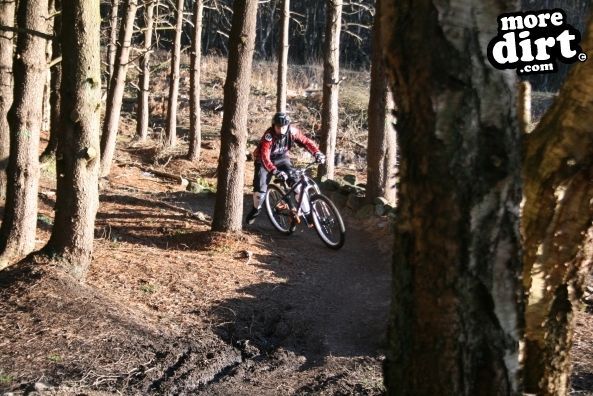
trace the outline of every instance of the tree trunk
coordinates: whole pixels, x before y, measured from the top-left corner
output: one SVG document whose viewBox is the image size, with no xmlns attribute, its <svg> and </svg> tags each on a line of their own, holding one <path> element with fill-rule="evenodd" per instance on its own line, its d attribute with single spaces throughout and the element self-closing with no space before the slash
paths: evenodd
<svg viewBox="0 0 593 396">
<path fill-rule="evenodd" d="M 256 43 L 258 46 L 258 55 L 264 59 L 268 59 L 272 53 L 278 54 L 277 46 L 276 43 L 270 43 L 270 39 L 275 31 L 277 27 L 275 23 L 270 23 L 274 18 L 275 11 L 278 5 L 278 0 L 270 0 L 260 4 L 256 23 L 257 27 L 256 34 L 257 39 Z"/>
<path fill-rule="evenodd" d="M 4 263 L 27 254 L 34 250 L 37 219 L 37 200 L 39 177 L 39 145 L 43 96 L 47 67 L 45 56 L 46 40 L 43 36 L 32 32 L 40 32 L 47 36 L 48 0 L 43 0 L 19 1 L 17 13 L 17 25 L 23 32 L 18 34 L 16 52 L 13 65 L 14 81 L 14 100 L 8 115 L 8 121 L 10 125 L 10 156 L 8 166 L 8 176 L 7 193 L 4 218 L 0 230 L 0 249 Z"/>
<path fill-rule="evenodd" d="M 149 121 L 149 110 L 150 80 L 150 58 L 152 50 L 152 40 L 154 21 L 154 11 L 156 0 L 148 0 L 145 4 L 145 11 L 144 18 L 145 22 L 144 39 L 144 52 L 140 60 L 140 65 L 139 90 L 137 102 L 137 130 L 136 135 L 139 140 L 143 141 L 147 138 Z"/>
<path fill-rule="evenodd" d="M 518 117 L 520 128 L 523 133 L 529 133 L 531 130 L 531 126 L 532 122 L 531 117 L 531 84 L 527 81 L 519 82 L 518 91 Z"/>
<path fill-rule="evenodd" d="M 245 150 L 247 139 L 247 121 L 252 65 L 252 60 L 254 49 L 257 10 L 258 0 L 236 0 L 233 7 L 234 11 L 229 41 L 229 52 L 227 76 L 224 88 L 224 112 L 221 131 L 221 146 L 217 172 L 217 189 L 212 228 L 215 231 L 240 231 L 242 227 L 243 194 L 245 162 L 246 161 Z"/>
<path fill-rule="evenodd" d="M 126 7 L 124 22 L 120 30 L 119 42 L 120 44 L 117 48 L 117 63 L 115 67 L 113 76 L 109 85 L 109 90 L 106 102 L 106 107 L 105 118 L 101 138 L 101 170 L 100 175 L 104 177 L 109 174 L 115 151 L 117 132 L 118 134 L 119 124 L 129 57 L 131 41 L 137 5 L 137 0 L 126 0 L 124 3 Z"/>
<path fill-rule="evenodd" d="M 177 0 L 177 12 L 174 45 L 172 49 L 172 54 L 170 78 L 169 85 L 170 83 L 167 117 L 166 140 L 166 145 L 171 146 L 176 145 L 177 113 L 178 98 L 179 90 L 181 37 L 182 33 L 184 0 Z"/>
<path fill-rule="evenodd" d="M 585 275 L 590 272 L 593 255 L 593 156 L 593 137 L 590 130 L 593 119 L 593 63 L 588 61 L 574 66 L 554 103 L 533 132 L 525 137 L 525 163 L 523 168 L 525 199 L 523 210 L 523 231 L 525 240 L 523 277 L 525 289 L 529 291 L 526 309 L 525 344 L 525 391 L 541 395 L 567 395 L 569 390 L 568 383 L 570 363 L 568 359 L 571 345 L 574 323 L 574 313 L 579 309 Z M 593 46 L 593 18 L 589 23 L 586 36 L 581 45 L 588 52 Z"/>
<path fill-rule="evenodd" d="M 281 28 L 280 37 L 280 41 L 278 61 L 277 90 L 277 97 L 276 112 L 286 112 L 287 80 L 288 55 L 289 47 L 289 32 L 290 10 L 290 0 L 282 0 Z"/>
<path fill-rule="evenodd" d="M 118 46 L 117 40 L 118 38 L 118 20 L 119 6 L 120 0 L 112 0 L 112 4 L 110 18 L 111 23 L 110 30 L 110 39 L 108 44 L 107 53 L 108 68 L 107 89 L 109 91 L 114 73 L 115 67 L 116 54 Z M 120 47 L 122 44 L 120 41 Z"/>
<path fill-rule="evenodd" d="M 40 162 L 45 162 L 54 157 L 57 149 L 58 138 L 60 126 L 61 108 L 61 89 L 62 67 L 62 63 L 60 62 L 51 67 L 50 72 L 51 76 L 50 110 L 50 118 L 49 139 L 46 147 L 40 158 Z M 61 21 L 62 17 L 61 13 L 54 16 L 54 38 L 52 41 L 52 55 L 54 59 L 62 56 L 60 39 L 61 40 L 62 23 Z M 62 0 L 55 0 L 54 7 L 54 11 L 62 11 Z"/>
<path fill-rule="evenodd" d="M 43 97 L 42 117 L 41 130 L 47 132 L 50 130 L 51 116 L 51 105 L 50 101 L 51 93 L 51 73 L 50 68 L 47 68 L 46 75 L 46 80 L 44 88 Z M 45 53 L 46 63 L 50 64 L 53 58 L 53 40 L 46 40 L 46 49 Z M 55 0 L 48 0 L 48 15 L 53 15 L 55 12 Z M 47 23 L 47 28 L 49 32 L 54 32 L 54 17 L 49 17 Z"/>
<path fill-rule="evenodd" d="M 12 73 L 13 59 L 13 44 L 14 34 L 8 30 L 3 30 L 0 36 L 0 200 L 6 197 L 7 180 L 6 169 L 8 164 L 10 148 L 10 129 L 7 118 L 7 114 L 12 104 L 13 94 L 13 77 Z M 0 26 L 4 26 L 10 28 L 14 27 L 15 0 L 0 0 Z"/>
<path fill-rule="evenodd" d="M 517 10 L 519 4 L 502 0 L 483 3 L 466 0 L 459 2 L 397 0 L 381 2 L 382 29 L 388 70 L 394 82 L 393 90 L 398 108 L 398 141 L 400 178 L 393 269 L 393 300 L 390 330 L 390 343 L 385 372 L 388 393 L 399 395 L 518 395 L 521 389 L 519 370 L 519 343 L 521 339 L 522 313 L 521 265 L 519 223 L 520 187 L 520 132 L 517 125 L 515 101 L 515 73 L 497 71 L 487 64 L 486 44 L 497 32 L 496 17 L 502 13 Z"/>
<path fill-rule="evenodd" d="M 366 200 L 371 204 L 376 197 L 385 197 L 390 203 L 395 204 L 396 142 L 395 131 L 392 125 L 393 102 L 391 93 L 388 87 L 384 64 L 380 30 L 380 0 L 377 0 L 375 19 L 373 30 L 373 40 L 371 74 L 371 82 L 368 112 L 367 176 L 366 191 Z"/>
<path fill-rule="evenodd" d="M 319 176 L 334 179 L 335 163 L 335 154 L 338 125 L 339 70 L 339 51 L 341 24 L 342 4 L 342 0 L 326 0 L 326 25 L 325 29 L 324 58 L 323 97 L 322 102 L 321 125 L 321 130 L 322 138 L 320 146 L 320 150 L 326 155 L 327 159 L 324 165 L 319 165 Z"/>
<path fill-rule="evenodd" d="M 64 77 L 62 87 L 62 134 L 58 144 L 57 184 L 55 218 L 51 237 L 46 247 L 46 251 L 56 254 L 70 263 L 70 271 L 80 279 L 84 278 L 92 257 L 95 217 L 98 206 L 98 188 L 101 91 L 100 56 L 100 0 L 64 0 L 62 42 L 64 57 L 63 65 Z"/>
<path fill-rule="evenodd" d="M 203 8 L 203 0 L 196 0 L 194 5 L 193 22 L 194 26 L 191 50 L 190 81 L 190 127 L 189 136 L 190 134 L 188 157 L 189 161 L 196 161 L 200 158 L 201 142 L 201 119 L 200 96 L 200 75 L 201 53 L 202 20 Z"/>
</svg>

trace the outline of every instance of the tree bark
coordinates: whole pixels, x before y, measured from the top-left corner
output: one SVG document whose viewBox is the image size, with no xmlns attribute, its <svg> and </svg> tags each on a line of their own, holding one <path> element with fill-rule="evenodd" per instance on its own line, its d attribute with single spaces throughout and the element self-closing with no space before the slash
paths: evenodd
<svg viewBox="0 0 593 396">
<path fill-rule="evenodd" d="M 367 176 L 366 191 L 366 200 L 371 204 L 376 197 L 385 197 L 390 203 L 395 204 L 396 143 L 395 132 L 392 123 L 393 100 L 388 85 L 384 64 L 380 28 L 380 0 L 377 0 L 376 5 L 375 23 L 373 29 L 373 40 L 371 74 L 371 83 L 368 110 Z"/>
<path fill-rule="evenodd" d="M 51 88 L 50 99 L 50 123 L 48 143 L 40 158 L 40 162 L 45 162 L 54 157 L 56 153 L 60 126 L 61 108 L 61 89 L 62 67 L 62 61 L 51 67 L 50 72 L 50 84 Z M 54 38 L 52 41 L 52 57 L 55 59 L 62 56 L 61 45 L 62 17 L 61 13 L 54 16 Z M 55 0 L 54 5 L 54 11 L 62 11 L 62 0 Z"/>
<path fill-rule="evenodd" d="M 94 223 L 99 201 L 98 193 L 99 152 L 101 92 L 100 55 L 100 0 L 64 0 L 62 45 L 64 54 L 63 68 L 64 74 L 62 86 L 62 133 L 58 145 L 58 156 L 57 167 L 58 173 L 55 216 L 51 237 L 45 249 L 67 261 L 73 274 L 83 280 L 91 261 L 94 233 Z"/>
<path fill-rule="evenodd" d="M 242 227 L 243 194 L 245 163 L 246 159 L 245 150 L 247 139 L 247 121 L 252 65 L 252 60 L 254 49 L 257 10 L 258 0 L 236 0 L 233 7 L 234 11 L 229 41 L 229 54 L 227 76 L 224 88 L 224 112 L 221 131 L 221 147 L 217 171 L 217 189 L 212 228 L 215 231 L 240 231 Z"/>
<path fill-rule="evenodd" d="M 325 29 L 324 58 L 323 97 L 322 101 L 321 128 L 322 139 L 320 145 L 320 150 L 326 155 L 327 159 L 324 165 L 319 165 L 319 176 L 333 179 L 335 170 L 335 153 L 338 125 L 339 72 L 339 57 L 342 5 L 342 0 L 326 0 L 326 25 Z"/>
<path fill-rule="evenodd" d="M 13 65 L 14 81 L 14 100 L 8 115 L 8 120 L 10 127 L 10 156 L 8 166 L 8 174 L 7 193 L 4 218 L 0 230 L 0 249 L 4 265 L 13 259 L 27 254 L 34 250 L 37 219 L 37 200 L 39 177 L 39 142 L 42 113 L 43 92 L 45 84 L 47 66 L 45 57 L 46 39 L 41 35 L 33 33 L 38 32 L 47 35 L 48 0 L 43 0 L 19 1 L 17 13 L 17 26 L 24 32 L 18 34 L 16 52 Z"/>
<path fill-rule="evenodd" d="M 172 49 L 172 53 L 170 79 L 169 83 L 170 85 L 167 116 L 166 141 L 166 145 L 173 146 L 176 144 L 177 114 L 177 109 L 179 90 L 180 68 L 181 34 L 182 35 L 183 18 L 184 0 L 177 0 L 177 12 L 174 45 Z"/>
<path fill-rule="evenodd" d="M 7 118 L 7 114 L 12 104 L 13 96 L 13 46 L 14 34 L 8 30 L 4 30 L 0 36 L 0 200 L 6 197 L 7 180 L 6 169 L 8 164 L 10 148 L 10 129 Z M 9 28 L 14 28 L 14 21 L 16 2 L 15 0 L 0 0 L 0 25 Z"/>
<path fill-rule="evenodd" d="M 521 256 L 519 226 L 520 184 L 520 132 L 517 125 L 515 99 L 515 73 L 494 70 L 487 62 L 485 43 L 496 35 L 498 14 L 518 10 L 517 2 L 502 0 L 482 3 L 465 0 L 460 2 L 399 0 L 381 2 L 382 30 L 387 64 L 398 109 L 398 141 L 400 182 L 393 267 L 393 299 L 389 346 L 385 374 L 388 393 L 396 395 L 514 395 L 520 394 L 519 350 L 522 322 Z"/>
<path fill-rule="evenodd" d="M 525 391 L 541 395 L 566 395 L 570 389 L 568 385 L 570 363 L 568 357 L 572 341 L 575 311 L 579 309 L 585 275 L 590 272 L 593 255 L 593 175 L 593 137 L 590 130 L 593 119 L 593 63 L 589 61 L 574 65 L 556 100 L 533 132 L 525 137 L 525 161 L 523 169 L 525 200 L 523 209 L 524 259 L 523 285 L 528 292 L 528 302 L 526 307 L 525 346 Z M 581 45 L 588 53 L 593 47 L 593 18 L 588 25 L 587 34 Z"/>
<path fill-rule="evenodd" d="M 110 38 L 107 50 L 108 71 L 107 86 L 107 90 L 109 91 L 111 85 L 111 81 L 114 75 L 116 55 L 118 45 L 117 41 L 118 37 L 118 22 L 119 6 L 120 0 L 112 0 L 112 3 L 110 17 L 111 24 L 110 29 Z M 121 41 L 119 45 L 122 45 Z"/>
<path fill-rule="evenodd" d="M 280 42 L 278 60 L 277 92 L 277 97 L 276 112 L 286 112 L 287 80 L 288 59 L 289 43 L 289 32 L 290 10 L 290 0 L 282 0 L 281 28 L 280 35 Z"/>
<path fill-rule="evenodd" d="M 190 122 L 188 159 L 191 161 L 196 161 L 200 158 L 201 142 L 201 119 L 200 96 L 200 75 L 201 53 L 202 20 L 203 8 L 203 0 L 196 0 L 194 5 L 193 18 L 194 27 L 191 48 L 190 83 Z"/>
<path fill-rule="evenodd" d="M 531 129 L 532 120 L 531 119 L 531 85 L 528 81 L 523 81 L 519 83 L 518 90 L 518 116 L 520 128 L 523 133 L 529 133 Z"/>
<path fill-rule="evenodd" d="M 137 0 L 125 0 L 126 9 L 124 23 L 121 28 L 119 40 L 120 44 L 117 48 L 117 63 L 115 67 L 113 76 L 109 85 L 109 90 L 106 102 L 106 107 L 105 118 L 101 138 L 101 169 L 100 174 L 103 178 L 109 174 L 115 151 L 116 139 L 119 127 L 119 122 L 127 72 L 133 27 L 137 8 Z"/>
<path fill-rule="evenodd" d="M 46 75 L 46 82 L 44 87 L 43 98 L 42 116 L 41 131 L 49 132 L 51 125 L 51 105 L 50 101 L 51 93 L 51 73 L 50 68 L 47 68 Z M 46 63 L 50 64 L 53 58 L 53 44 L 52 46 L 54 40 L 47 40 L 45 53 Z M 51 15 L 55 13 L 55 0 L 48 0 L 48 15 Z M 47 21 L 47 31 L 54 33 L 54 18 L 50 17 Z"/>
<path fill-rule="evenodd" d="M 136 136 L 140 141 L 144 141 L 148 137 L 149 114 L 150 79 L 150 58 L 152 50 L 152 40 L 154 21 L 154 11 L 156 0 L 147 0 L 145 4 L 145 10 L 144 19 L 145 23 L 144 38 L 144 52 L 140 60 L 139 91 L 137 101 L 137 127 Z"/>
</svg>

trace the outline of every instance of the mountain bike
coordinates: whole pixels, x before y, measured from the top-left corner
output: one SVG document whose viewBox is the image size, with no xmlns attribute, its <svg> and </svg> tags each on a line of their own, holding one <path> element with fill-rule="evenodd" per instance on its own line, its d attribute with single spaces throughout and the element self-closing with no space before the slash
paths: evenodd
<svg viewBox="0 0 593 396">
<path fill-rule="evenodd" d="M 265 199 L 266 212 L 271 223 L 279 232 L 285 235 L 290 235 L 295 231 L 298 224 L 304 223 L 310 226 L 311 222 L 323 242 L 329 247 L 337 250 L 343 246 L 345 239 L 345 226 L 342 218 L 334 203 L 326 196 L 321 193 L 317 183 L 306 174 L 307 169 L 317 164 L 314 162 L 301 169 L 292 169 L 287 180 L 274 179 L 274 184 L 269 184 Z M 311 210 L 309 217 L 303 213 L 303 203 L 305 199 L 309 200 Z"/>
</svg>

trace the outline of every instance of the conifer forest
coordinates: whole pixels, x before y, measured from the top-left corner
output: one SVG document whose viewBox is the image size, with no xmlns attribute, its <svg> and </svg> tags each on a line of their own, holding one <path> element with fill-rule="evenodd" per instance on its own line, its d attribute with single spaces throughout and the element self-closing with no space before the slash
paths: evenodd
<svg viewBox="0 0 593 396">
<path fill-rule="evenodd" d="M 593 395 L 593 10 L 586 0 L 350 0 L 0 0 L 0 395 L 366 395 L 437 396 Z"/>
</svg>

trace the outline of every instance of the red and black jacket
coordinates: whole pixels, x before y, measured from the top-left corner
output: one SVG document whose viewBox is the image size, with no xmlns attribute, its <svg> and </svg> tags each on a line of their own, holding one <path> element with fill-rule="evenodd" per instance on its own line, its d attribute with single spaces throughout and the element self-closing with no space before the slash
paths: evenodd
<svg viewBox="0 0 593 396">
<path fill-rule="evenodd" d="M 254 158 L 256 162 L 260 161 L 268 172 L 273 172 L 276 168 L 274 161 L 287 156 L 289 151 L 294 143 L 306 149 L 314 156 L 319 150 L 315 143 L 303 134 L 300 129 L 294 126 L 290 125 L 286 134 L 284 135 L 276 133 L 273 127 L 268 128 L 262 137 L 258 146 L 254 152 Z"/>
</svg>

